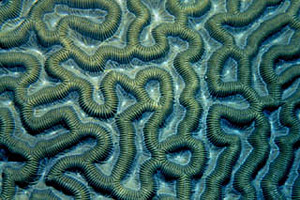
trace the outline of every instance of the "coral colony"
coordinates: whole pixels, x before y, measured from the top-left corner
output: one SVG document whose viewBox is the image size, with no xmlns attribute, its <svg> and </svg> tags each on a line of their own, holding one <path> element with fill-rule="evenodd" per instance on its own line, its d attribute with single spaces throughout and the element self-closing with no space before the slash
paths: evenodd
<svg viewBox="0 0 300 200">
<path fill-rule="evenodd" d="M 84 200 L 117 199 L 140 200 L 152 199 L 173 200 L 263 199 L 269 200 L 300 199 L 300 193 L 300 120 L 300 23 L 300 0 L 2 0 L 0 6 L 0 200 Z"/>
</svg>

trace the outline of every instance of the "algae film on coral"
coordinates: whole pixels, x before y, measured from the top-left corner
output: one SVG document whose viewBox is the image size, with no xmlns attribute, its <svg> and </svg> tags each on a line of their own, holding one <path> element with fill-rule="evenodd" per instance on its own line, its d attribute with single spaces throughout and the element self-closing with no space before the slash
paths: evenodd
<svg viewBox="0 0 300 200">
<path fill-rule="evenodd" d="M 0 200 L 94 200 L 117 199 L 140 200 L 154 199 L 231 200 L 271 200 L 300 199 L 300 36 L 300 0 L 2 0 L 0 6 Z"/>
</svg>

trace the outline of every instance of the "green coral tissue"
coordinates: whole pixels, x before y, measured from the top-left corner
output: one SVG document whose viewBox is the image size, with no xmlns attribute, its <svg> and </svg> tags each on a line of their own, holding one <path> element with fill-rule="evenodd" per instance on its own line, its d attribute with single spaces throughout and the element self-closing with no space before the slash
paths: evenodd
<svg viewBox="0 0 300 200">
<path fill-rule="evenodd" d="M 143 200 L 220 200 L 281 200 L 300 199 L 300 0 L 0 0 L 0 200 L 106 200 L 110 199 Z"/>
</svg>

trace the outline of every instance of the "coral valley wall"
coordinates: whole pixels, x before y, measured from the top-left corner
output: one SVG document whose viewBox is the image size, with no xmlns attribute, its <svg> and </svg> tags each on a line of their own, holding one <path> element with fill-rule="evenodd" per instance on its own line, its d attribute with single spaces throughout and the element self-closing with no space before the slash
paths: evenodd
<svg viewBox="0 0 300 200">
<path fill-rule="evenodd" d="M 300 177 L 298 172 L 300 161 L 300 93 L 299 89 L 300 65 L 300 0 L 94 0 L 2 0 L 0 4 L 0 172 L 1 200 L 116 199 L 201 199 L 205 200 L 224 199 L 300 199 Z"/>
</svg>

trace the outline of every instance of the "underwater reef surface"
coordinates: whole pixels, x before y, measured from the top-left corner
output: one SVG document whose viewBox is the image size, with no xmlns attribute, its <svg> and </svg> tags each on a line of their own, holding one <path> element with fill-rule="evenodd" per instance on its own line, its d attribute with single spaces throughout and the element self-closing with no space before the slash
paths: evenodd
<svg viewBox="0 0 300 200">
<path fill-rule="evenodd" d="M 224 199 L 269 199 L 279 200 L 300 198 L 300 150 L 300 90 L 300 0 L 292 0 L 115 0 L 2 0 L 0 4 L 0 170 L 1 200 L 15 200 L 124 199 L 134 200 L 153 199 L 201 199 L 205 200 Z"/>
</svg>

